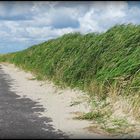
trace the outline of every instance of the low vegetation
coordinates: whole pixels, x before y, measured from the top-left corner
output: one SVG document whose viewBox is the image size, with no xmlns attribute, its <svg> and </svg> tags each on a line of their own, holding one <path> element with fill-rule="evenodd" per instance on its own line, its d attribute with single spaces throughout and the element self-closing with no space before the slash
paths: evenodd
<svg viewBox="0 0 140 140">
<path fill-rule="evenodd" d="M 72 88 L 78 88 L 86 92 L 90 95 L 91 99 L 98 98 L 99 103 L 95 102 L 92 106 L 99 106 L 105 101 L 104 106 L 108 106 L 117 101 L 118 97 L 122 97 L 127 99 L 132 106 L 132 115 L 139 119 L 140 97 L 140 25 L 135 25 L 129 24 L 127 25 L 117 25 L 111 28 L 104 33 L 91 33 L 84 35 L 77 33 L 72 33 L 66 34 L 56 39 L 53 39 L 31 47 L 25 50 L 14 53 L 6 54 L 0 56 L 0 61 L 13 63 L 18 66 L 28 71 L 32 72 L 36 75 L 37 79 L 42 80 L 48 79 L 52 81 L 56 84 L 64 87 L 68 86 Z M 100 113 L 90 113 L 83 117 L 92 119 L 96 117 L 100 118 Z M 106 102 L 107 99 L 110 99 L 110 102 Z"/>
</svg>

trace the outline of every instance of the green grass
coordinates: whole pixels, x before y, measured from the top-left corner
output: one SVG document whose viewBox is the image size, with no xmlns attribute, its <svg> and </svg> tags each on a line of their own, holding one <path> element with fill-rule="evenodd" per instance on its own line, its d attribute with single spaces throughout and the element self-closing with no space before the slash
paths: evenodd
<svg viewBox="0 0 140 140">
<path fill-rule="evenodd" d="M 96 95 L 102 98 L 106 97 L 109 91 L 109 87 L 117 83 L 116 86 L 122 89 L 120 93 L 126 95 L 130 93 L 134 93 L 135 94 L 140 92 L 140 25 L 133 25 L 130 24 L 126 25 L 117 25 L 108 30 L 107 32 L 99 34 L 97 33 L 91 33 L 84 35 L 79 34 L 81 33 L 72 33 L 66 34 L 56 39 L 53 39 L 31 47 L 23 51 L 18 52 L 4 55 L 0 56 L 0 61 L 7 61 L 25 69 L 31 71 L 36 75 L 38 80 L 48 79 L 52 81 L 58 85 L 68 86 L 72 88 L 78 87 L 78 88 L 88 92 L 92 96 Z M 124 82 L 127 84 L 122 86 Z"/>
<path fill-rule="evenodd" d="M 135 25 L 129 24 L 127 25 L 117 25 L 111 28 L 104 33 L 91 33 L 84 35 L 79 34 L 81 33 L 72 33 L 66 34 L 56 39 L 53 39 L 31 47 L 25 50 L 14 53 L 4 54 L 6 55 L 0 55 L 0 62 L 9 62 L 14 64 L 17 66 L 22 68 L 27 71 L 31 71 L 35 75 L 37 80 L 51 80 L 56 84 L 63 87 L 79 88 L 80 89 L 87 92 L 90 96 L 92 101 L 92 106 L 96 109 L 91 112 L 84 114 L 78 119 L 85 119 L 94 120 L 101 124 L 104 129 L 109 132 L 118 132 L 123 131 L 123 129 L 127 127 L 127 123 L 123 120 L 116 120 L 111 122 L 115 127 L 108 126 L 111 120 L 105 121 L 110 118 L 112 113 L 111 109 L 111 105 L 105 100 L 109 97 L 115 101 L 116 97 L 121 95 L 130 99 L 130 102 L 133 106 L 133 114 L 139 118 L 139 114 L 140 102 L 139 104 L 140 96 L 139 98 L 140 92 L 140 25 Z M 79 103 L 74 103 L 70 106 L 78 104 Z M 97 100 L 94 98 L 97 97 Z"/>
<path fill-rule="evenodd" d="M 85 113 L 79 116 L 75 117 L 75 119 L 86 120 L 93 120 L 97 122 L 98 123 L 103 125 L 105 123 L 105 119 L 104 118 L 106 114 L 98 111 L 94 112 L 91 112 Z"/>
</svg>

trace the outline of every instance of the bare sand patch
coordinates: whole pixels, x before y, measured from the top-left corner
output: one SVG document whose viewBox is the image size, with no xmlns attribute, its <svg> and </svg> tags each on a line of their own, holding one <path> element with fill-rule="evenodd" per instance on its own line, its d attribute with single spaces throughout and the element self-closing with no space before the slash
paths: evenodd
<svg viewBox="0 0 140 140">
<path fill-rule="evenodd" d="M 84 128 L 91 126 L 92 122 L 91 121 L 83 120 L 74 120 L 75 114 L 72 112 L 89 112 L 90 110 L 90 106 L 88 102 L 88 98 L 87 94 L 82 92 L 82 91 L 70 89 L 69 88 L 63 89 L 61 89 L 53 84 L 52 82 L 48 81 L 39 81 L 35 80 L 32 74 L 28 72 L 26 72 L 16 67 L 12 64 L 10 64 L 4 63 L 3 65 L 2 63 L 2 68 L 6 74 L 7 74 L 11 77 L 12 81 L 11 91 L 13 91 L 22 98 L 26 97 L 31 99 L 34 101 L 36 101 L 45 108 L 45 111 L 40 113 L 41 116 L 46 116 L 52 118 L 53 121 L 51 122 L 54 127 L 64 132 L 72 138 L 110 138 L 107 136 L 96 133 L 89 132 L 89 131 Z"/>
</svg>

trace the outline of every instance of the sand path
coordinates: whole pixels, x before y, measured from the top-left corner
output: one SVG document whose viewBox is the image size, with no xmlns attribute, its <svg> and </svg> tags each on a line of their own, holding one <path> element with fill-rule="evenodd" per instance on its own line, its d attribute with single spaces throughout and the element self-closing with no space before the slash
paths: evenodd
<svg viewBox="0 0 140 140">
<path fill-rule="evenodd" d="M 45 110 L 40 112 L 40 116 L 43 117 L 41 116 L 52 118 L 53 122 L 50 122 L 55 128 L 60 130 L 67 134 L 70 138 L 110 138 L 107 136 L 103 135 L 91 132 L 90 132 L 86 129 L 84 129 L 92 124 L 92 122 L 91 121 L 83 120 L 74 120 L 73 117 L 76 117 L 75 116 L 74 112 L 87 112 L 91 109 L 88 103 L 88 96 L 84 93 L 78 90 L 73 90 L 68 88 L 66 89 L 61 89 L 57 87 L 52 83 L 48 81 L 41 81 L 33 80 L 33 76 L 31 73 L 23 71 L 11 64 L 3 63 L 1 66 L 4 72 L 10 76 L 12 80 L 12 84 L 10 88 L 10 90 L 14 92 L 22 98 L 26 97 L 36 102 L 40 105 L 42 105 Z M 81 101 L 81 103 L 76 105 L 71 105 L 77 102 Z"/>
</svg>

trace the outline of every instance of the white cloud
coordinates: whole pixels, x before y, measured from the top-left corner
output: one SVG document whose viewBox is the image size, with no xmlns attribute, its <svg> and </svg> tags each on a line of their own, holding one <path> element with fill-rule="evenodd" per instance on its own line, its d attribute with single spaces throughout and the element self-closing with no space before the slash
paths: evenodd
<svg viewBox="0 0 140 140">
<path fill-rule="evenodd" d="M 81 32 L 97 31 L 98 32 L 106 30 L 106 29 L 114 23 L 114 24 L 118 22 L 119 23 L 121 19 L 125 17 L 126 16 L 126 12 L 128 8 L 128 4 L 125 2 L 95 2 L 91 8 L 89 10 L 84 16 L 79 18 L 79 19 L 81 26 Z"/>
<path fill-rule="evenodd" d="M 48 2 L 43 1 L 41 2 L 37 1 L 35 2 L 16 2 L 12 3 L 4 2 L 0 2 L 0 34 L 1 42 L 6 44 L 13 41 L 17 43 L 22 42 L 24 47 L 29 44 L 33 44 L 44 40 L 44 41 L 70 32 L 79 31 L 82 33 L 95 32 L 100 32 L 105 31 L 112 26 L 118 23 L 130 23 L 128 22 L 136 23 L 140 23 L 140 17 L 139 19 L 140 11 L 140 7 L 136 6 L 129 7 L 128 3 L 124 1 L 109 1 L 79 2 Z"/>
</svg>

